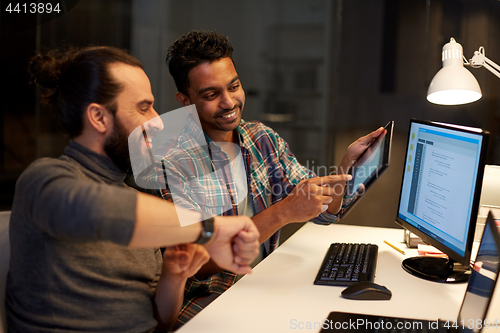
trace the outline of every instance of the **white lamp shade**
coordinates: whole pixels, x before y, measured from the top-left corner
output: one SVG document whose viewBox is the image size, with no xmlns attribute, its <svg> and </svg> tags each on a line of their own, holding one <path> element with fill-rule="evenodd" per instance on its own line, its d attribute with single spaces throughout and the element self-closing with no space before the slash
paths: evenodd
<svg viewBox="0 0 500 333">
<path fill-rule="evenodd" d="M 439 70 L 432 80 L 428 89 L 427 98 L 431 103 L 446 105 L 454 105 L 470 103 L 476 101 L 481 98 L 482 94 L 478 83 L 473 74 L 463 67 L 463 50 L 461 45 L 451 38 L 450 42 L 444 45 L 442 54 L 443 68 Z"/>
<path fill-rule="evenodd" d="M 480 87 L 473 74 L 461 65 L 457 66 L 447 66 L 442 68 L 434 77 L 429 86 L 427 97 L 428 101 L 436 104 L 449 105 L 454 105 L 470 103 L 479 100 L 482 95 Z"/>
</svg>

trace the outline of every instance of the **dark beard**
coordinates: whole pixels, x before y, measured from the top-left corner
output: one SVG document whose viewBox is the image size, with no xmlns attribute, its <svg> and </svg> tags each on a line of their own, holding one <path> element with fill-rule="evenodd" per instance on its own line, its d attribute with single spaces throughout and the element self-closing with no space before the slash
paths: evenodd
<svg viewBox="0 0 500 333">
<path fill-rule="evenodd" d="M 110 137 L 108 137 L 104 143 L 103 149 L 107 155 L 120 170 L 125 173 L 129 172 L 131 169 L 131 165 L 128 144 L 128 135 L 125 129 L 120 122 L 117 117 L 114 117 L 114 121 L 113 130 Z"/>
</svg>

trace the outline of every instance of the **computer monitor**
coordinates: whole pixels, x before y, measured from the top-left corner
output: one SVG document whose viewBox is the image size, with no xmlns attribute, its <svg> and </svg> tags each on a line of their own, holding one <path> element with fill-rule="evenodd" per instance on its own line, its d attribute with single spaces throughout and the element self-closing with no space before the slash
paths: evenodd
<svg viewBox="0 0 500 333">
<path fill-rule="evenodd" d="M 444 252 L 449 258 L 427 257 L 418 257 L 408 258 L 403 261 L 403 268 L 412 274 L 425 279 L 441 282 L 462 282 L 468 280 L 470 269 L 470 257 L 478 211 L 488 138 L 489 134 L 481 129 L 421 120 L 411 119 L 410 123 L 406 155 L 396 222 L 418 236 L 424 241 Z"/>
</svg>

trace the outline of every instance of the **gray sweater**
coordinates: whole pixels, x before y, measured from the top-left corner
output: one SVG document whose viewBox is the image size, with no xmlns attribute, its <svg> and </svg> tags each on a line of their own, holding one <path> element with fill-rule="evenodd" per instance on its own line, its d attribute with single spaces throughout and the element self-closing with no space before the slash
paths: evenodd
<svg viewBox="0 0 500 333">
<path fill-rule="evenodd" d="M 10 224 L 11 259 L 7 281 L 6 300 L 9 332 L 152 332 L 157 324 L 153 316 L 154 291 L 161 271 L 162 258 L 159 249 L 132 249 L 126 247 L 133 233 L 136 207 L 136 192 L 123 185 L 124 176 L 110 160 L 72 141 L 59 159 L 46 158 L 37 160 L 26 169 L 17 182 Z"/>
</svg>

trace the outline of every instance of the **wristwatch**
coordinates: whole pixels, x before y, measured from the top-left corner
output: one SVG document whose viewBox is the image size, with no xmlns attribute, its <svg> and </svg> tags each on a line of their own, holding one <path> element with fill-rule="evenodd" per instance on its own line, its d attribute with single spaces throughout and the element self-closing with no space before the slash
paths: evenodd
<svg viewBox="0 0 500 333">
<path fill-rule="evenodd" d="M 193 243 L 201 245 L 207 243 L 212 237 L 214 233 L 214 219 L 215 218 L 211 217 L 201 221 L 202 227 L 203 228 L 199 238 L 198 239 L 198 240 Z"/>
</svg>

